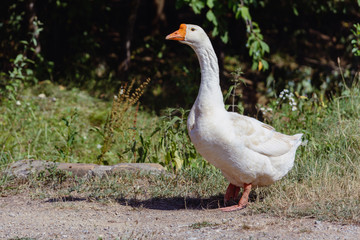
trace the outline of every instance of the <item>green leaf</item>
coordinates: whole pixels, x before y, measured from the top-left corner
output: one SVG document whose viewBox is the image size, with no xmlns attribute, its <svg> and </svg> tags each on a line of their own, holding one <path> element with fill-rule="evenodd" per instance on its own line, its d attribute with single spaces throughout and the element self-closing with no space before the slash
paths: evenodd
<svg viewBox="0 0 360 240">
<path fill-rule="evenodd" d="M 262 39 L 262 35 L 258 35 L 260 34 L 260 29 L 258 28 L 253 27 L 255 26 L 254 23 L 256 22 L 252 22 L 253 28 L 252 32 L 257 35 L 257 37 Z"/>
<path fill-rule="evenodd" d="M 260 41 L 260 44 L 264 54 L 266 51 L 267 53 L 270 51 L 269 47 L 264 41 Z"/>
<path fill-rule="evenodd" d="M 269 67 L 269 65 L 267 61 L 263 59 L 261 59 L 261 61 L 263 65 L 263 69 L 264 71 L 268 69 Z"/>
<path fill-rule="evenodd" d="M 251 20 L 251 15 L 250 15 L 248 7 L 244 6 L 242 6 L 241 8 L 240 6 L 240 10 L 239 8 L 242 17 L 245 21 L 250 20 Z"/>
<path fill-rule="evenodd" d="M 217 26 L 215 26 L 212 32 L 212 36 L 214 37 L 218 35 L 219 33 L 219 31 Z"/>
<path fill-rule="evenodd" d="M 218 25 L 218 23 L 215 15 L 212 10 L 209 10 L 206 15 L 207 19 L 211 22 L 216 26 Z"/>
<path fill-rule="evenodd" d="M 224 96 L 224 102 L 228 99 L 229 99 L 230 96 L 233 90 L 234 86 L 233 84 L 232 87 L 231 85 L 227 92 Z"/>
<path fill-rule="evenodd" d="M 260 30 L 259 26 L 257 22 L 253 22 L 251 23 L 253 28 L 258 30 L 259 32 Z"/>
<path fill-rule="evenodd" d="M 226 43 L 224 44 L 228 43 L 228 39 L 229 41 L 228 36 L 228 31 L 226 31 L 223 36 L 220 37 L 223 43 Z"/>
<path fill-rule="evenodd" d="M 214 7 L 214 0 L 207 0 L 207 5 L 210 9 Z M 360 1 L 360 0 L 359 0 L 359 1 Z"/>
<path fill-rule="evenodd" d="M 34 46 L 37 46 L 37 42 L 36 38 L 32 38 L 32 43 L 33 41 Z"/>
<path fill-rule="evenodd" d="M 257 61 L 253 61 L 251 69 L 254 70 L 256 70 L 258 67 L 258 62 Z"/>
<path fill-rule="evenodd" d="M 294 6 L 293 9 L 294 15 L 297 16 L 299 15 L 297 8 Z"/>
<path fill-rule="evenodd" d="M 205 5 L 202 1 L 197 0 L 193 0 L 189 5 L 191 6 L 195 14 L 200 14 L 202 9 L 206 6 Z"/>
<path fill-rule="evenodd" d="M 33 75 L 33 70 L 31 69 L 26 69 L 25 71 L 27 76 L 29 76 Z"/>
<path fill-rule="evenodd" d="M 241 14 L 241 12 L 239 8 L 238 11 L 237 10 L 236 13 L 234 9 L 235 15 L 235 18 L 238 19 Z"/>
</svg>

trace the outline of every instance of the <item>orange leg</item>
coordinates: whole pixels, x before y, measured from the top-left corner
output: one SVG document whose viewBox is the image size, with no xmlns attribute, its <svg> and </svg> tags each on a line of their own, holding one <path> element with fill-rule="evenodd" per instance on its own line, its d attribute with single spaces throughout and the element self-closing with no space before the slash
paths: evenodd
<svg viewBox="0 0 360 240">
<path fill-rule="evenodd" d="M 224 201 L 225 203 L 232 199 L 234 200 L 238 196 L 240 189 L 240 187 L 238 187 L 230 183 L 226 191 L 226 193 L 224 197 Z"/>
<path fill-rule="evenodd" d="M 249 184 L 244 184 L 244 191 L 242 195 L 238 204 L 238 205 L 231 206 L 222 208 L 219 209 L 225 212 L 236 211 L 236 210 L 240 210 L 246 207 L 248 203 L 248 199 L 251 189 L 251 183 Z M 236 188 L 235 186 L 231 184 L 230 184 L 226 193 L 225 198 L 225 199 L 230 195 L 230 192 L 228 196 L 228 192 L 234 191 L 235 192 L 237 191 L 235 190 L 229 190 L 230 186 L 230 185 L 234 186 L 231 188 Z M 238 191 L 237 192 L 238 194 Z"/>
</svg>

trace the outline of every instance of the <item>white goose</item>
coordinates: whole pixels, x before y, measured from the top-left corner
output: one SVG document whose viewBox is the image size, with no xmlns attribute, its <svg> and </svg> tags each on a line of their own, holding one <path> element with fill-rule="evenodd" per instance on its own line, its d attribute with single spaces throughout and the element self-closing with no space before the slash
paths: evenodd
<svg viewBox="0 0 360 240">
<path fill-rule="evenodd" d="M 187 120 L 187 128 L 192 142 L 199 153 L 209 162 L 221 170 L 226 179 L 230 182 L 224 198 L 225 202 L 232 198 L 236 198 L 241 187 L 245 188 L 238 205 L 222 208 L 223 211 L 232 211 L 245 208 L 248 203 L 248 197 L 252 186 L 264 186 L 269 185 L 282 178 L 293 166 L 297 147 L 301 144 L 302 133 L 291 136 L 276 132 L 274 128 L 255 119 L 232 112 L 227 112 L 223 102 L 223 98 L 219 82 L 219 70 L 217 58 L 211 43 L 207 35 L 201 27 L 189 24 L 181 24 L 179 29 L 165 38 L 169 40 L 177 40 L 190 46 L 196 53 L 200 63 L 201 71 L 201 82 L 198 95 Z"/>
</svg>

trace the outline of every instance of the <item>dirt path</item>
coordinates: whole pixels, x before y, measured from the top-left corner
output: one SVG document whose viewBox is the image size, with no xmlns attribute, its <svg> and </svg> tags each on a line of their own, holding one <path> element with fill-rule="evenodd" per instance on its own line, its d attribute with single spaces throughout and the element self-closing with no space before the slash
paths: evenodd
<svg viewBox="0 0 360 240">
<path fill-rule="evenodd" d="M 317 239 L 360 239 L 360 226 L 352 225 L 344 225 L 318 221 L 311 219 L 291 219 L 271 217 L 264 215 L 256 215 L 250 216 L 246 214 L 246 210 L 229 213 L 223 213 L 217 210 L 162 210 L 143 208 L 135 208 L 117 203 L 110 203 L 104 204 L 97 202 L 90 202 L 80 199 L 75 199 L 71 201 L 61 202 L 38 200 L 32 200 L 27 196 L 0 197 L 0 239 L 18 238 L 51 239 L 181 239 Z"/>
</svg>

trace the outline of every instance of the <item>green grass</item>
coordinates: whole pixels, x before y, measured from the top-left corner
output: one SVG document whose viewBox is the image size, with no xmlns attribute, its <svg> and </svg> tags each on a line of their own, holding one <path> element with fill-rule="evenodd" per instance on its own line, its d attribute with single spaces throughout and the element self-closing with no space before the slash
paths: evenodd
<svg viewBox="0 0 360 240">
<path fill-rule="evenodd" d="M 291 117 L 283 121 L 281 117 L 272 119 L 272 123 L 278 130 L 293 134 L 303 128 L 304 140 L 308 141 L 306 145 L 299 147 L 294 168 L 290 172 L 284 179 L 267 188 L 258 189 L 257 194 L 264 197 L 262 204 L 255 204 L 251 207 L 258 212 L 269 212 L 282 215 L 315 217 L 321 219 L 360 221 L 360 112 L 360 90 L 358 85 L 354 85 L 351 89 L 345 89 L 341 97 L 335 97 L 332 101 L 325 104 L 317 102 L 312 99 L 306 101 L 303 108 L 299 110 L 300 115 L 291 116 L 292 112 L 284 112 L 278 115 L 286 115 Z"/>
<path fill-rule="evenodd" d="M 304 133 L 305 146 L 300 146 L 296 156 L 295 166 L 286 177 L 271 186 L 255 189 L 250 196 L 251 202 L 248 208 L 251 213 L 267 213 L 281 216 L 302 217 L 312 217 L 323 220 L 349 221 L 360 222 L 360 89 L 357 84 L 349 89 L 344 89 L 343 94 L 327 102 L 314 97 L 309 100 L 298 98 L 298 110 L 293 112 L 287 102 L 276 103 L 276 99 L 269 104 L 274 111 L 264 119 L 279 131 L 289 134 Z M 76 197 L 99 201 L 115 201 L 136 206 L 154 206 L 163 200 L 168 201 L 168 205 L 180 205 L 184 207 L 194 207 L 215 208 L 222 203 L 222 196 L 225 192 L 227 183 L 220 171 L 203 162 L 190 143 L 187 136 L 185 124 L 186 112 L 180 109 L 163 112 L 163 117 L 158 117 L 140 110 L 137 115 L 137 128 L 122 129 L 107 156 L 109 164 L 121 162 L 156 162 L 166 166 L 171 174 L 160 175 L 128 174 L 109 176 L 107 178 L 79 179 L 54 171 L 24 180 L 11 179 L 4 174 L 0 173 L 0 189 L 3 195 L 21 192 L 29 192 L 33 197 L 42 198 L 66 199 Z M 84 92 L 77 90 L 63 90 L 48 83 L 31 89 L 22 96 L 20 106 L 14 102 L 3 102 L 0 107 L 0 169 L 4 170 L 9 163 L 26 158 L 32 158 L 53 161 L 84 162 L 93 163 L 100 152 L 98 145 L 102 144 L 103 138 L 96 129 L 101 129 L 111 108 L 111 102 L 92 98 Z M 47 99 L 36 97 L 41 93 L 46 93 Z"/>
<path fill-rule="evenodd" d="M 192 146 L 187 136 L 186 129 L 186 112 L 180 109 L 167 110 L 162 118 L 142 110 L 138 111 L 135 106 L 128 109 L 122 123 L 115 129 L 111 128 L 110 134 L 104 134 L 105 125 L 111 110 L 112 102 L 94 98 L 85 92 L 76 89 L 66 90 L 59 86 L 55 86 L 48 82 L 44 82 L 26 92 L 20 96 L 18 101 L 3 101 L 0 106 L 0 132 L 1 161 L 5 163 L 30 158 L 61 162 L 97 163 L 106 135 L 112 134 L 111 146 L 102 157 L 101 162 L 111 165 L 121 162 L 148 162 L 159 163 L 170 169 L 180 170 L 182 167 L 203 165 L 203 162 Z M 45 93 L 46 98 L 38 97 Z"/>
<path fill-rule="evenodd" d="M 24 93 L 17 102 L 13 101 L 3 102 L 0 107 L 0 127 L 1 161 L 16 161 L 21 159 L 32 158 L 51 161 L 91 163 L 95 161 L 100 152 L 103 141 L 103 137 L 100 130 L 103 126 L 111 109 L 111 102 L 97 99 L 91 97 L 86 93 L 77 89 L 67 90 L 61 88 L 61 86 L 54 86 L 50 83 L 46 82 Z M 129 142 L 139 134 L 149 134 L 155 127 L 157 117 L 142 111 L 137 114 L 137 122 L 136 129 L 126 129 L 127 139 L 119 138 L 114 146 L 113 151 L 108 153 L 109 163 L 112 164 L 122 161 L 129 161 Z M 133 118 L 128 119 L 130 126 L 134 127 Z M 46 98 L 40 98 L 39 95 L 45 93 Z M 134 109 L 131 109 L 133 115 L 135 115 Z"/>
</svg>

